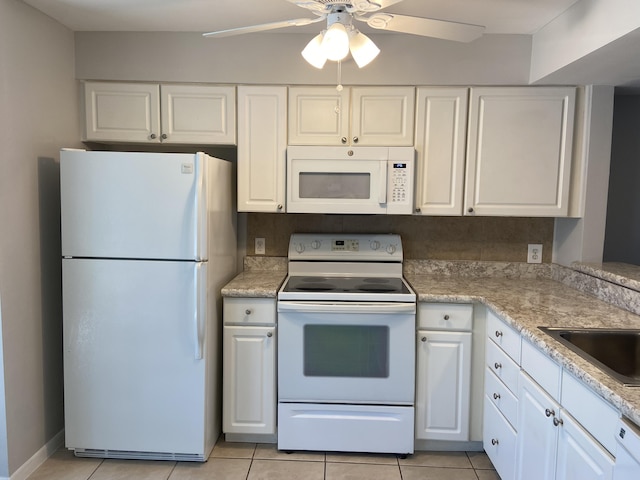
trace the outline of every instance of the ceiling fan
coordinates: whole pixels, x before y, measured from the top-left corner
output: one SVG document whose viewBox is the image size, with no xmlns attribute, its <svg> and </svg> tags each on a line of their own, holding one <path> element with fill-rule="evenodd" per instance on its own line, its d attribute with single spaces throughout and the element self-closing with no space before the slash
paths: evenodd
<svg viewBox="0 0 640 480">
<path fill-rule="evenodd" d="M 403 0 L 287 0 L 291 3 L 311 11 L 318 18 L 302 18 L 204 33 L 205 37 L 224 37 L 295 26 L 302 26 L 326 20 L 327 29 L 312 39 L 302 53 L 303 57 L 315 67 L 322 68 L 327 59 L 335 61 L 343 60 L 350 51 L 359 67 L 363 67 L 376 57 L 379 50 L 372 41 L 354 27 L 353 20 L 365 23 L 374 29 L 378 29 L 462 42 L 470 42 L 480 37 L 484 31 L 484 26 L 388 13 L 379 11 Z"/>
</svg>

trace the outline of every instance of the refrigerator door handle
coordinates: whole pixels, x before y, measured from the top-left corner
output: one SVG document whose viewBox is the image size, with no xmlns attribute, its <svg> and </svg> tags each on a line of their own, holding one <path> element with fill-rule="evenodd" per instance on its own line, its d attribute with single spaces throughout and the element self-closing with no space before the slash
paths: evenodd
<svg viewBox="0 0 640 480">
<path fill-rule="evenodd" d="M 208 194 L 205 179 L 207 175 L 207 165 L 203 153 L 196 153 L 195 158 L 196 184 L 195 201 L 197 220 L 196 229 L 196 260 L 200 261 L 208 259 L 207 242 L 207 207 L 208 209 L 207 198 Z"/>
<path fill-rule="evenodd" d="M 197 264 L 195 270 L 195 279 L 194 277 L 195 287 L 194 289 L 195 293 L 194 326 L 195 354 L 195 359 L 199 360 L 203 359 L 203 341 L 205 334 L 204 330 L 206 325 L 207 303 L 206 299 L 207 295 L 206 286 L 206 268 L 201 264 Z M 204 317 L 205 321 L 202 321 Z"/>
</svg>

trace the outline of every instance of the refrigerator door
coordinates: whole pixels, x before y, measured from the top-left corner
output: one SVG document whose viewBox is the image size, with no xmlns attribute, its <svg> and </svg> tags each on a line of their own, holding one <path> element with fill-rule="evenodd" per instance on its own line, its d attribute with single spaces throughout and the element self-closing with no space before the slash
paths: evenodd
<svg viewBox="0 0 640 480">
<path fill-rule="evenodd" d="M 115 260 L 89 259 L 63 259 L 63 293 L 64 327 L 63 331 L 66 447 L 73 449 L 87 449 L 140 452 L 158 452 L 199 455 L 205 460 L 213 444 L 206 425 L 213 400 L 207 394 L 207 365 L 216 349 L 204 339 L 212 325 L 207 325 L 208 312 L 206 285 L 207 264 L 194 262 Z"/>
<path fill-rule="evenodd" d="M 74 150 L 62 150 L 61 157 L 62 256 L 70 257 L 200 260 L 207 260 L 206 224 L 207 196 L 205 179 L 208 161 L 215 160 L 203 154 L 180 154 L 105 152 Z"/>
</svg>

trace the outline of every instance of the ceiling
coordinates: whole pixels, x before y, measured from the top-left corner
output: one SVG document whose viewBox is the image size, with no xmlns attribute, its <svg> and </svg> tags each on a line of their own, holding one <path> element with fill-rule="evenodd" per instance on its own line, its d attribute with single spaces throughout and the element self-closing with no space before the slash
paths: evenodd
<svg viewBox="0 0 640 480">
<path fill-rule="evenodd" d="M 310 12 L 284 0 L 22 0 L 52 17 L 74 31 L 150 31 L 205 32 L 298 18 L 315 18 Z M 386 12 L 460 22 L 485 26 L 488 34 L 532 34 L 562 13 L 579 0 L 405 0 L 389 7 Z M 318 30 L 316 25 L 308 27 L 293 27 L 288 30 L 301 32 Z"/>
</svg>

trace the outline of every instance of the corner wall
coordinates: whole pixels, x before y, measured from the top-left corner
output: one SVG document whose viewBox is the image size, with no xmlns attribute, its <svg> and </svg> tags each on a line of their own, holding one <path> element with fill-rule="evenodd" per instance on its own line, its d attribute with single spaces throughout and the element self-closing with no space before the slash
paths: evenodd
<svg viewBox="0 0 640 480">
<path fill-rule="evenodd" d="M 59 194 L 59 148 L 79 146 L 77 86 L 74 68 L 74 33 L 19 0 L 0 0 L 0 230 L 0 273 L 2 364 L 4 383 L 4 409 L 0 414 L 5 416 L 6 430 L 0 432 L 0 460 L 0 478 L 12 475 L 63 429 L 61 274 Z"/>
</svg>

